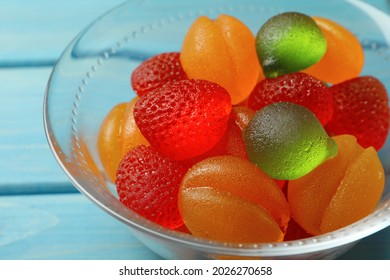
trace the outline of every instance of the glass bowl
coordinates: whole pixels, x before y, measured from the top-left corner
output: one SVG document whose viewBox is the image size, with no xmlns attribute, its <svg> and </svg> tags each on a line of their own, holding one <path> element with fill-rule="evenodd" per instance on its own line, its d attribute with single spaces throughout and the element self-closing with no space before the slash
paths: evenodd
<svg viewBox="0 0 390 280">
<path fill-rule="evenodd" d="M 239 258 L 280 259 L 330 259 L 335 258 L 354 245 L 357 241 L 390 225 L 390 137 L 379 154 L 386 173 L 386 188 L 376 211 L 362 220 L 336 231 L 310 238 L 278 243 L 246 244 L 235 244 L 215 242 L 197 238 L 187 234 L 169 230 L 148 221 L 125 207 L 118 201 L 114 184 L 108 180 L 98 156 L 96 143 L 98 130 L 105 116 L 112 107 L 121 102 L 127 102 L 135 96 L 129 81 L 130 74 L 143 60 L 161 52 L 180 51 L 182 40 L 190 24 L 200 15 L 206 15 L 213 18 L 222 13 L 229 14 L 240 19 L 256 34 L 259 27 L 271 16 L 284 11 L 296 11 L 312 15 L 327 17 L 340 23 L 355 33 L 363 45 L 366 59 L 362 75 L 372 75 L 378 78 L 390 89 L 390 18 L 376 9 L 360 1 L 342 1 L 338 0 L 318 1 L 263 0 L 259 1 L 213 0 L 184 1 L 174 0 L 159 1 L 147 0 L 133 0 L 125 3 L 111 10 L 99 18 L 77 35 L 64 51 L 54 68 L 48 83 L 44 101 L 44 123 L 49 144 L 56 158 L 76 188 L 113 217 L 126 224 L 134 235 L 153 251 L 167 259 L 216 259 Z"/>
</svg>

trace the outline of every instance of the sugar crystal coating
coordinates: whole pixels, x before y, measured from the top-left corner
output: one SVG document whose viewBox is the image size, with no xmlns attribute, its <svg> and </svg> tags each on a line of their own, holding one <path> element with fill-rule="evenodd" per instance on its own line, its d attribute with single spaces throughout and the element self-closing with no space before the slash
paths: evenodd
<svg viewBox="0 0 390 280">
<path fill-rule="evenodd" d="M 273 79 L 265 79 L 259 82 L 253 90 L 248 101 L 248 107 L 254 110 L 258 110 L 274 102 L 292 102 L 304 106 L 312 111 L 320 121 L 324 125 L 329 122 L 333 114 L 334 106 L 331 92 L 323 82 L 305 73 L 296 72 L 296 73 L 287 74 Z"/>
<path fill-rule="evenodd" d="M 224 135 L 232 106 L 229 95 L 225 89 L 215 83 L 203 80 L 193 80 L 182 80 L 170 83 L 157 89 L 150 94 L 142 96 L 135 106 L 134 111 L 134 117 L 137 125 L 141 132 L 152 146 L 160 152 L 176 160 L 182 160 L 202 154 L 211 149 L 221 138 Z"/>
<path fill-rule="evenodd" d="M 169 53 L 162 53 L 154 56 L 146 60 L 142 63 L 132 72 L 131 77 L 131 85 L 134 91 L 140 96 L 144 95 L 168 82 L 175 81 L 188 78 L 182 67 L 180 60 L 180 52 L 171 52 Z"/>
<path fill-rule="evenodd" d="M 180 183 L 186 171 L 183 166 L 167 157 L 162 155 L 150 147 L 140 146 L 135 148 L 125 155 L 120 164 L 117 173 L 116 182 L 117 191 L 121 202 L 131 209 L 144 217 L 161 225 L 172 229 L 181 226 L 183 222 L 178 210 L 177 196 Z"/>
<path fill-rule="evenodd" d="M 369 76 L 361 76 L 335 85 L 330 88 L 332 92 L 335 102 L 335 109 L 333 118 L 326 127 L 329 133 L 333 135 L 348 134 L 354 135 L 357 139 L 358 143 L 364 147 L 373 146 L 377 151 L 383 146 L 387 138 L 389 132 L 390 114 L 387 92 L 383 84 L 376 78 Z"/>
</svg>

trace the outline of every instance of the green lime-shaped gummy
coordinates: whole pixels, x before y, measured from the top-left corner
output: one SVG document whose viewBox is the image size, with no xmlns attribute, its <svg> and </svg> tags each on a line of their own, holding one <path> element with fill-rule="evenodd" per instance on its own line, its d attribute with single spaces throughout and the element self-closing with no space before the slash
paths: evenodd
<svg viewBox="0 0 390 280">
<path fill-rule="evenodd" d="M 285 12 L 277 15 L 269 19 L 259 30 L 256 37 L 256 48 L 259 59 L 266 77 L 271 78 L 277 77 L 284 74 L 296 72 L 304 69 L 318 62 L 326 52 L 327 44 L 326 39 L 323 35 L 320 29 L 312 18 L 302 13 L 290 12 Z"/>
<path fill-rule="evenodd" d="M 336 143 L 333 139 L 328 136 L 320 122 L 310 110 L 303 106 L 287 102 L 281 102 L 269 105 L 258 111 L 251 120 L 243 132 L 243 137 L 248 155 L 250 161 L 257 165 L 262 170 L 275 179 L 286 180 L 296 179 L 308 173 L 327 159 L 336 155 L 338 150 Z"/>
</svg>

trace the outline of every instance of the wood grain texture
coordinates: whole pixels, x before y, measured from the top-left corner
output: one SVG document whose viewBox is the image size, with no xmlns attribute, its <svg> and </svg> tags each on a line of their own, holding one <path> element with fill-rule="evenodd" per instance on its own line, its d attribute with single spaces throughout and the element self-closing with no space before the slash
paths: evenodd
<svg viewBox="0 0 390 280">
<path fill-rule="evenodd" d="M 60 1 L 37 0 L 33 1 L 19 0 L 0 0 L 0 32 L 2 39 L 2 43 L 0 46 L 0 66 L 4 67 L 27 66 L 49 66 L 53 65 L 69 42 L 83 29 L 93 21 L 108 10 L 124 2 L 124 0 L 117 0 L 105 1 L 101 0 L 93 1 L 80 1 L 76 0 Z"/>
<path fill-rule="evenodd" d="M 67 192 L 71 192 L 75 190 L 56 161 L 48 146 L 43 126 L 43 98 L 47 82 L 51 71 L 51 67 L 43 67 L 39 68 L 14 68 L 0 69 L 0 73 L 1 89 L 0 94 L 2 102 L 2 107 L 0 111 L 0 152 L 1 156 L 0 165 L 0 194 L 36 193 Z"/>
<path fill-rule="evenodd" d="M 2 39 L 0 46 L 0 234 L 0 259 L 160 259 L 160 257 L 148 249 L 133 236 L 127 227 L 107 214 L 82 195 L 77 192 L 55 160 L 48 146 L 44 132 L 42 111 L 44 92 L 52 67 L 69 42 L 87 25 L 109 9 L 123 2 L 122 0 L 105 1 L 101 0 L 92 1 L 0 0 L 0 32 Z M 390 259 L 390 227 L 364 239 L 339 259 Z M 383 11 L 390 13 L 390 6 L 387 0 L 365 0 Z"/>
<path fill-rule="evenodd" d="M 138 241 L 131 233 L 127 227 L 107 214 L 80 194 L 56 194 L 54 195 L 41 195 L 13 196 L 1 197 L 0 202 L 0 259 L 43 259 L 47 260 L 56 259 L 161 259 L 155 254 Z"/>
</svg>

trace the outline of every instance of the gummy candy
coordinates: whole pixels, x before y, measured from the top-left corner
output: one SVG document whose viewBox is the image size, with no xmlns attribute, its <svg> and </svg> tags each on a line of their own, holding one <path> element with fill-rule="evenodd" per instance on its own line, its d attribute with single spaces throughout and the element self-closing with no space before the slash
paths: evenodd
<svg viewBox="0 0 390 280">
<path fill-rule="evenodd" d="M 330 87 L 335 101 L 335 109 L 333 117 L 326 127 L 327 131 L 332 135 L 351 134 L 355 136 L 359 144 L 365 148 L 371 146 L 378 150 L 384 145 L 389 131 L 390 116 L 387 92 L 383 84 L 376 78 L 369 76 L 361 76 Z"/>
<path fill-rule="evenodd" d="M 116 171 L 122 157 L 129 151 L 139 145 L 149 145 L 148 141 L 143 136 L 136 125 L 134 119 L 133 114 L 134 104 L 138 101 L 138 97 L 136 97 L 128 103 L 122 103 L 118 104 L 108 113 L 100 127 L 98 134 L 97 146 L 100 159 L 107 174 L 110 180 L 115 181 Z"/>
<path fill-rule="evenodd" d="M 284 241 L 289 241 L 301 239 L 310 237 L 314 236 L 305 231 L 301 226 L 294 221 L 294 219 L 290 219 L 287 229 L 287 230 L 284 237 Z"/>
<path fill-rule="evenodd" d="M 124 155 L 131 150 L 136 147 L 140 145 L 150 146 L 148 142 L 142 134 L 137 126 L 135 122 L 133 113 L 136 102 L 139 100 L 139 97 L 134 97 L 128 104 L 123 115 L 121 130 L 121 136 L 122 154 Z"/>
<path fill-rule="evenodd" d="M 298 104 L 286 102 L 279 102 L 270 104 L 257 112 L 243 132 L 244 141 L 247 151 L 249 159 L 273 178 L 283 180 L 290 180 L 298 178 L 306 174 L 323 162 L 337 153 L 337 147 L 333 139 L 328 136 L 320 122 L 310 110 Z"/>
<path fill-rule="evenodd" d="M 242 131 L 245 127 L 246 127 L 253 116 L 255 115 L 256 111 L 244 106 L 234 106 L 232 107 L 231 118 L 235 120 L 235 122 Z"/>
<path fill-rule="evenodd" d="M 225 134 L 225 146 L 223 155 L 229 155 L 244 159 L 248 159 L 247 153 L 246 151 L 244 142 L 242 136 L 242 131 L 234 119 L 229 119 L 228 124 L 228 128 Z"/>
<path fill-rule="evenodd" d="M 182 212 L 190 212 L 188 215 L 184 214 L 193 235 L 199 237 L 225 242 L 248 243 L 271 242 L 283 241 L 283 234 L 278 225 L 263 208 L 240 198 L 223 192 L 219 192 L 211 187 L 201 187 L 184 192 L 185 200 Z"/>
<path fill-rule="evenodd" d="M 196 163 L 210 157 L 220 156 L 227 155 L 233 156 L 247 160 L 248 158 L 242 136 L 242 131 L 231 114 L 228 121 L 227 128 L 224 134 L 214 147 L 209 150 L 205 153 L 198 156 L 180 162 L 188 168 L 192 166 Z"/>
<path fill-rule="evenodd" d="M 179 190 L 179 209 L 185 224 L 193 235 L 222 241 L 239 242 L 254 242 L 281 241 L 288 222 L 290 218 L 288 203 L 283 193 L 273 180 L 266 174 L 249 161 L 229 156 L 207 158 L 191 167 L 184 177 Z"/>
<path fill-rule="evenodd" d="M 330 120 L 333 114 L 333 99 L 330 91 L 324 83 L 309 75 L 304 73 L 297 72 L 295 73 L 288 74 L 272 79 L 265 79 L 261 81 L 256 85 L 251 94 L 248 101 L 248 107 L 254 110 L 258 110 L 274 102 L 292 102 L 304 106 L 312 111 L 324 126 Z"/>
<path fill-rule="evenodd" d="M 142 63 L 132 72 L 131 79 L 131 86 L 138 96 L 142 96 L 147 93 L 163 85 L 168 82 L 175 81 L 188 78 L 184 71 L 180 62 L 180 52 L 172 52 L 170 53 L 164 53 L 156 55 L 146 60 Z"/>
<path fill-rule="evenodd" d="M 113 108 L 106 116 L 101 125 L 98 133 L 97 146 L 100 159 L 108 177 L 114 182 L 115 180 L 116 172 L 120 161 L 123 156 L 122 150 L 121 135 L 121 130 L 123 116 L 126 109 L 128 105 L 127 103 L 120 103 L 113 107 Z"/>
<path fill-rule="evenodd" d="M 311 234 L 316 235 L 321 234 L 335 230 L 350 224 L 366 216 L 372 212 L 378 203 L 384 188 L 384 180 L 385 176 L 383 168 L 375 150 L 371 147 L 364 149 L 356 142 L 356 138 L 350 135 L 342 135 L 334 137 L 339 149 L 337 156 L 325 162 L 308 174 L 296 180 L 289 181 L 288 188 L 288 199 L 290 206 L 293 219 L 303 228 Z"/>
<path fill-rule="evenodd" d="M 183 222 L 178 209 L 178 192 L 180 183 L 186 171 L 186 169 L 178 163 L 171 159 L 160 154 L 151 147 L 142 146 L 138 146 L 125 155 L 119 165 L 115 182 L 120 201 L 125 205 L 142 216 L 163 226 L 173 229 L 181 226 Z"/>
<path fill-rule="evenodd" d="M 341 25 L 329 19 L 320 17 L 312 17 L 321 30 L 327 41 L 327 49 L 325 54 L 319 62 L 302 71 L 312 75 L 319 79 L 332 84 L 338 83 L 357 77 L 360 73 L 364 65 L 364 54 L 363 49 L 358 39 L 347 29 Z"/>
<path fill-rule="evenodd" d="M 249 28 L 236 18 L 226 15 L 220 15 L 217 19 L 212 20 L 204 16 L 198 17 L 187 32 L 183 42 L 180 59 L 184 69 L 189 78 L 203 79 L 215 82 L 222 86 L 229 92 L 233 105 L 237 104 L 244 100 L 250 93 L 259 78 L 260 66 L 254 46 L 255 39 Z"/>
<path fill-rule="evenodd" d="M 183 80 L 169 83 L 153 91 L 153 94 L 149 94 L 142 96 L 136 104 L 134 110 L 134 117 L 137 125 L 141 132 L 152 146 L 159 152 L 176 160 L 184 160 L 204 153 L 212 148 L 221 138 L 224 135 L 232 106 L 229 95 L 226 90 L 217 84 L 209 81 L 192 79 L 194 80 Z"/>
<path fill-rule="evenodd" d="M 200 237 L 225 242 L 249 243 L 274 242 L 304 238 L 338 229 L 356 221 L 372 212 L 379 200 L 384 188 L 384 172 L 374 147 L 378 149 L 384 144 L 389 130 L 389 109 L 386 89 L 375 77 L 363 77 L 346 80 L 359 74 L 364 62 L 363 52 L 357 39 L 345 28 L 327 19 L 308 16 L 300 13 L 288 12 L 273 17 L 262 26 L 255 38 L 244 24 L 231 16 L 221 15 L 215 21 L 201 15 L 186 33 L 181 52 L 163 53 L 144 62 L 131 75 L 131 85 L 138 96 L 128 103 L 118 104 L 105 118 L 98 135 L 98 148 L 105 170 L 116 185 L 120 201 L 129 208 L 146 218 L 163 226 Z M 330 137 L 326 134 L 353 134 Z M 324 82 L 335 83 L 328 88 Z M 112 172 L 119 163 L 117 173 Z"/>
<path fill-rule="evenodd" d="M 267 78 L 274 78 L 282 75 L 299 71 L 304 69 L 314 64 L 320 60 L 325 53 L 327 44 L 325 38 L 320 29 L 311 17 L 301 13 L 293 12 L 285 12 L 277 15 L 269 19 L 259 30 L 256 37 L 256 50 L 264 73 Z"/>
</svg>

